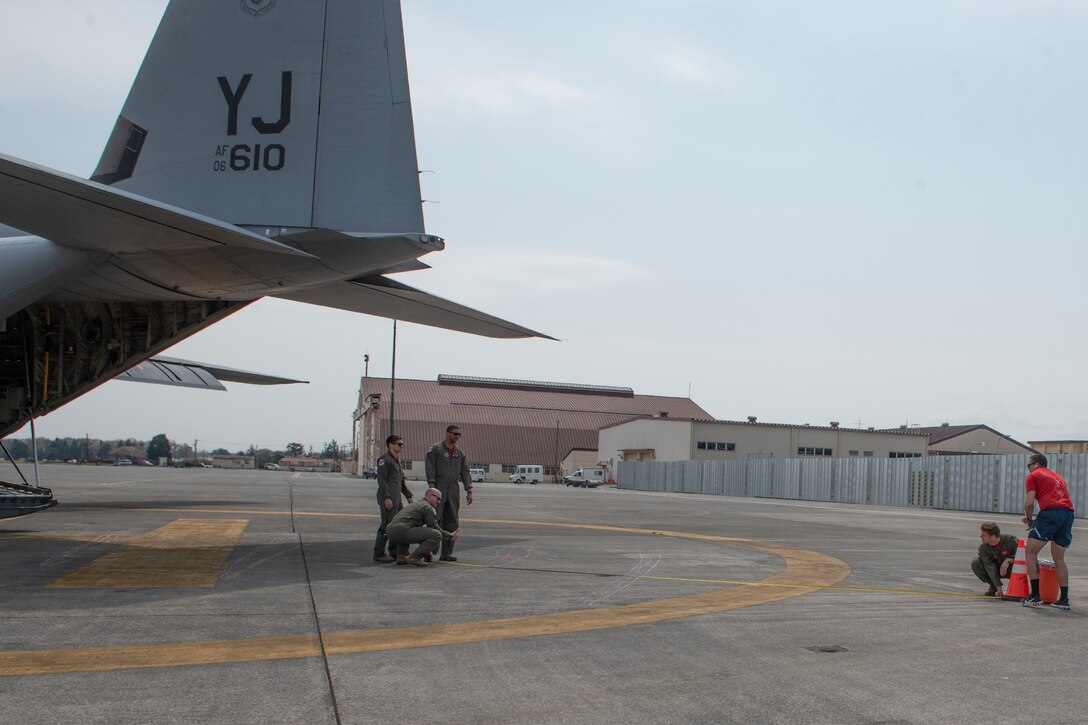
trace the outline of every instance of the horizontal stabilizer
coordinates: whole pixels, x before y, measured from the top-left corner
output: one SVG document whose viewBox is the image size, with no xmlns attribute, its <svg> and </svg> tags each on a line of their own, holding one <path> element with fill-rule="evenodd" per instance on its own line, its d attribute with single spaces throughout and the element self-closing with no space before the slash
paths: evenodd
<svg viewBox="0 0 1088 725">
<path fill-rule="evenodd" d="M 119 380 L 225 391 L 222 381 L 261 385 L 293 384 L 309 382 L 283 378 L 203 363 L 160 356 L 156 356 L 136 365 L 115 378 Z"/>
<path fill-rule="evenodd" d="M 95 249 L 117 254 L 156 250 L 230 246 L 279 252 L 308 257 L 308 253 L 238 227 L 94 182 L 85 180 L 0 154 L 0 222 L 61 245 L 82 249 Z"/>
<path fill-rule="evenodd" d="M 517 338 L 536 337 L 550 339 L 554 338 L 510 322 L 444 299 L 381 276 L 369 276 L 363 278 L 325 285 L 317 288 L 276 295 L 281 298 L 354 312 L 384 317 L 495 338 Z"/>
</svg>

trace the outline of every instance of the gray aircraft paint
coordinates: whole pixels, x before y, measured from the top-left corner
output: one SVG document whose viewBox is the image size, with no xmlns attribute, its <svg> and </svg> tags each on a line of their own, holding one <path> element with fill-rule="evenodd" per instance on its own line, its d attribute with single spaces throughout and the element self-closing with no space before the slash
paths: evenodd
<svg viewBox="0 0 1088 725">
<path fill-rule="evenodd" d="M 28 234 L 17 238 L 0 225 L 0 341 L 28 358 L 0 377 L 0 435 L 18 428 L 29 418 L 55 408 L 261 297 L 271 296 L 499 338 L 548 336 L 385 278 L 381 275 L 427 268 L 418 258 L 444 248 L 443 240 L 424 231 L 400 8 L 395 0 L 295 0 L 275 3 L 222 0 L 173 0 L 166 12 L 90 182 L 0 154 L 0 223 Z M 59 341 L 78 340 L 79 345 L 58 351 Z"/>
</svg>

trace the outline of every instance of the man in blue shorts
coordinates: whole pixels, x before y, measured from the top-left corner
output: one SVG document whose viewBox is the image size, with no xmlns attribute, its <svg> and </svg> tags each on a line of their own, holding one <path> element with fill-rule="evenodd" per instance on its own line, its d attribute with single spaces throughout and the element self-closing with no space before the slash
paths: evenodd
<svg viewBox="0 0 1088 725">
<path fill-rule="evenodd" d="M 1068 589 L 1068 570 L 1065 560 L 1065 551 L 1071 545 L 1074 510 L 1065 479 L 1048 469 L 1046 456 L 1034 453 L 1030 458 L 1027 466 L 1029 471 L 1026 481 L 1025 516 L 1021 519 L 1028 526 L 1028 537 L 1025 543 L 1027 572 L 1030 584 L 1030 596 L 1022 602 L 1023 606 L 1036 607 L 1045 605 L 1039 595 L 1038 555 L 1046 543 L 1050 541 L 1050 552 L 1055 564 L 1060 591 L 1059 600 L 1050 606 L 1063 610 L 1069 610 Z M 1035 516 L 1036 502 L 1040 510 Z"/>
</svg>

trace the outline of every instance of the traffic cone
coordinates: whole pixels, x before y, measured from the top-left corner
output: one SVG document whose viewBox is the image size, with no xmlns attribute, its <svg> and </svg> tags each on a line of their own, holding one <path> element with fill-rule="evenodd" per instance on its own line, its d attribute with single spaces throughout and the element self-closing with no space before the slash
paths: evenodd
<svg viewBox="0 0 1088 725">
<path fill-rule="evenodd" d="M 1024 540 L 1020 538 L 1014 560 L 1009 581 L 1002 599 L 1019 601 L 1028 598 L 1030 588 L 1026 566 L 1026 553 Z"/>
</svg>

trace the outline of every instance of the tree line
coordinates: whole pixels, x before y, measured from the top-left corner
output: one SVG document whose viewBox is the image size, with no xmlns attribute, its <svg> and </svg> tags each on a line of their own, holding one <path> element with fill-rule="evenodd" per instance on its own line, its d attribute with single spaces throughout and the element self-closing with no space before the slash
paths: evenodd
<svg viewBox="0 0 1088 725">
<path fill-rule="evenodd" d="M 210 451 L 196 451 L 191 444 L 170 440 L 166 434 L 160 432 L 147 441 L 135 439 L 119 439 L 107 440 L 88 437 L 37 438 L 38 458 L 42 461 L 74 461 L 82 463 L 112 463 L 123 459 L 135 463 L 147 461 L 157 465 L 161 460 L 172 462 L 210 463 L 213 455 L 254 455 L 256 467 L 279 462 L 284 456 L 340 459 L 351 456 L 347 446 L 340 446 L 335 439 L 316 450 L 297 442 L 288 443 L 283 449 L 273 449 L 251 445 L 247 449 L 232 451 L 220 447 Z M 3 440 L 4 447 L 16 461 L 33 460 L 33 441 L 29 438 L 21 439 L 9 438 Z M 0 454 L 0 462 L 7 457 Z"/>
</svg>

